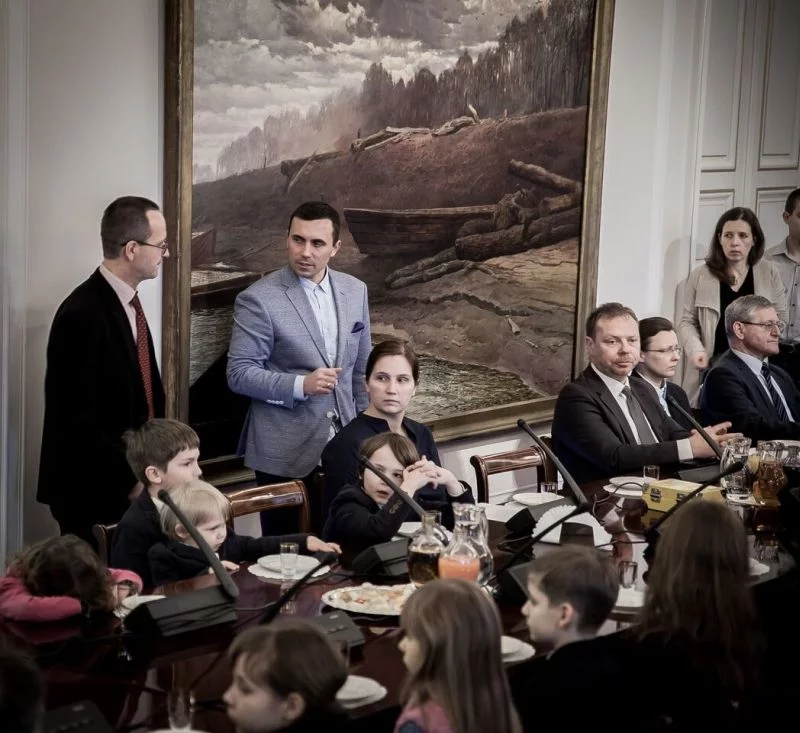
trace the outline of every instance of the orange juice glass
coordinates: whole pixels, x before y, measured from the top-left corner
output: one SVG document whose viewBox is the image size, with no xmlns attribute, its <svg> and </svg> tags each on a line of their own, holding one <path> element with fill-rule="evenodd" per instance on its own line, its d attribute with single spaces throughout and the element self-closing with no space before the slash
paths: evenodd
<svg viewBox="0 0 800 733">
<path fill-rule="evenodd" d="M 439 558 L 439 578 L 459 578 L 474 581 L 476 581 L 480 573 L 480 562 L 479 558 L 454 557 L 444 555 Z"/>
</svg>

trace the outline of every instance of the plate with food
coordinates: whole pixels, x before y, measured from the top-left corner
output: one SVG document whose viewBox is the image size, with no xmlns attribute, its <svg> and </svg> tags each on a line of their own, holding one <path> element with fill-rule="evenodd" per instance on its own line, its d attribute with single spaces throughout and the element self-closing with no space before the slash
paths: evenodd
<svg viewBox="0 0 800 733">
<path fill-rule="evenodd" d="M 328 591 L 322 595 L 322 601 L 329 606 L 350 612 L 384 616 L 394 616 L 399 615 L 406 600 L 414 590 L 413 584 L 379 586 L 368 583 L 362 585 L 336 589 Z"/>
</svg>

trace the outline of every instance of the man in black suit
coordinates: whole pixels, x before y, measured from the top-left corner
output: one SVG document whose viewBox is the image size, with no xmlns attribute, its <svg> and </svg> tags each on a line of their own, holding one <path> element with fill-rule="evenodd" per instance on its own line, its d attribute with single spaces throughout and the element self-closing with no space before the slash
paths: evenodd
<svg viewBox="0 0 800 733">
<path fill-rule="evenodd" d="M 586 321 L 586 344 L 590 364 L 580 377 L 562 389 L 556 402 L 552 430 L 554 451 L 579 483 L 622 474 L 641 474 L 644 464 L 666 465 L 698 458 L 710 458 L 715 454 L 699 434 L 684 430 L 661 409 L 651 387 L 629 376 L 640 359 L 638 321 L 633 311 L 619 303 L 606 303 L 595 309 Z M 714 439 L 725 436 L 729 422 L 707 428 Z"/>
<path fill-rule="evenodd" d="M 63 534 L 73 533 L 93 543 L 92 524 L 118 522 L 139 486 L 126 461 L 122 435 L 128 429 L 136 429 L 149 418 L 164 416 L 164 393 L 151 337 L 137 292 L 140 283 L 156 277 L 163 258 L 168 256 L 165 221 L 157 205 L 148 199 L 130 196 L 117 199 L 106 208 L 100 225 L 104 259 L 99 268 L 70 294 L 57 310 L 49 335 L 45 384 L 45 409 L 37 499 L 48 505 Z"/>
<path fill-rule="evenodd" d="M 788 439 L 800 439 L 800 393 L 788 373 L 780 368 L 769 364 L 768 357 L 778 354 L 780 337 L 787 325 L 778 320 L 777 313 L 770 301 L 761 296 L 749 295 L 737 299 L 725 309 L 725 323 L 730 349 L 722 355 L 708 374 L 701 391 L 700 406 L 704 417 L 730 420 L 735 429 L 753 440 Z"/>
<path fill-rule="evenodd" d="M 652 387 L 662 409 L 682 427 L 690 432 L 694 429 L 692 423 L 669 402 L 673 400 L 688 413 L 693 414 L 686 392 L 679 386 L 669 381 L 674 376 L 681 356 L 682 350 L 678 344 L 678 338 L 672 323 L 667 318 L 659 317 L 643 318 L 639 323 L 639 331 L 641 350 L 640 362 L 631 376 L 642 381 Z"/>
</svg>

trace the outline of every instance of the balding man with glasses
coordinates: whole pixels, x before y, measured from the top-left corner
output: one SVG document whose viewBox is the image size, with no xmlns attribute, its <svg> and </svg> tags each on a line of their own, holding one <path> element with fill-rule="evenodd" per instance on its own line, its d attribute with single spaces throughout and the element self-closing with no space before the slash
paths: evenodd
<svg viewBox="0 0 800 733">
<path fill-rule="evenodd" d="M 761 296 L 751 295 L 738 298 L 725 309 L 725 327 L 730 349 L 720 357 L 708 374 L 701 391 L 700 406 L 705 420 L 730 420 L 733 429 L 754 440 L 785 439 L 800 439 L 800 393 L 788 373 L 779 367 L 770 365 L 769 357 L 778 354 L 781 337 L 786 327 L 769 300 Z"/>
<path fill-rule="evenodd" d="M 102 264 L 64 300 L 56 312 L 49 335 L 45 381 L 45 410 L 37 498 L 40 503 L 48 504 L 63 534 L 72 533 L 93 543 L 92 524 L 114 524 L 122 517 L 138 484 L 127 463 L 121 437 L 126 430 L 139 428 L 148 418 L 164 416 L 165 399 L 152 339 L 138 293 L 139 284 L 156 277 L 165 257 L 169 256 L 164 217 L 155 203 L 143 197 L 127 196 L 114 200 L 104 211 L 100 228 L 103 256 Z"/>
</svg>

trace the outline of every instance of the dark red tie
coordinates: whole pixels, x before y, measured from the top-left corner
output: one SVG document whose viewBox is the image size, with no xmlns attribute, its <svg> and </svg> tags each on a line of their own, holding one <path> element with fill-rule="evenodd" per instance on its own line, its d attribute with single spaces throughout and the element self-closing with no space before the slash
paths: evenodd
<svg viewBox="0 0 800 733">
<path fill-rule="evenodd" d="M 144 386 L 148 409 L 148 418 L 154 418 L 153 390 L 148 341 L 148 325 L 137 293 L 130 302 L 136 313 L 136 330 L 137 334 L 136 341 L 138 360 Z"/>
</svg>

